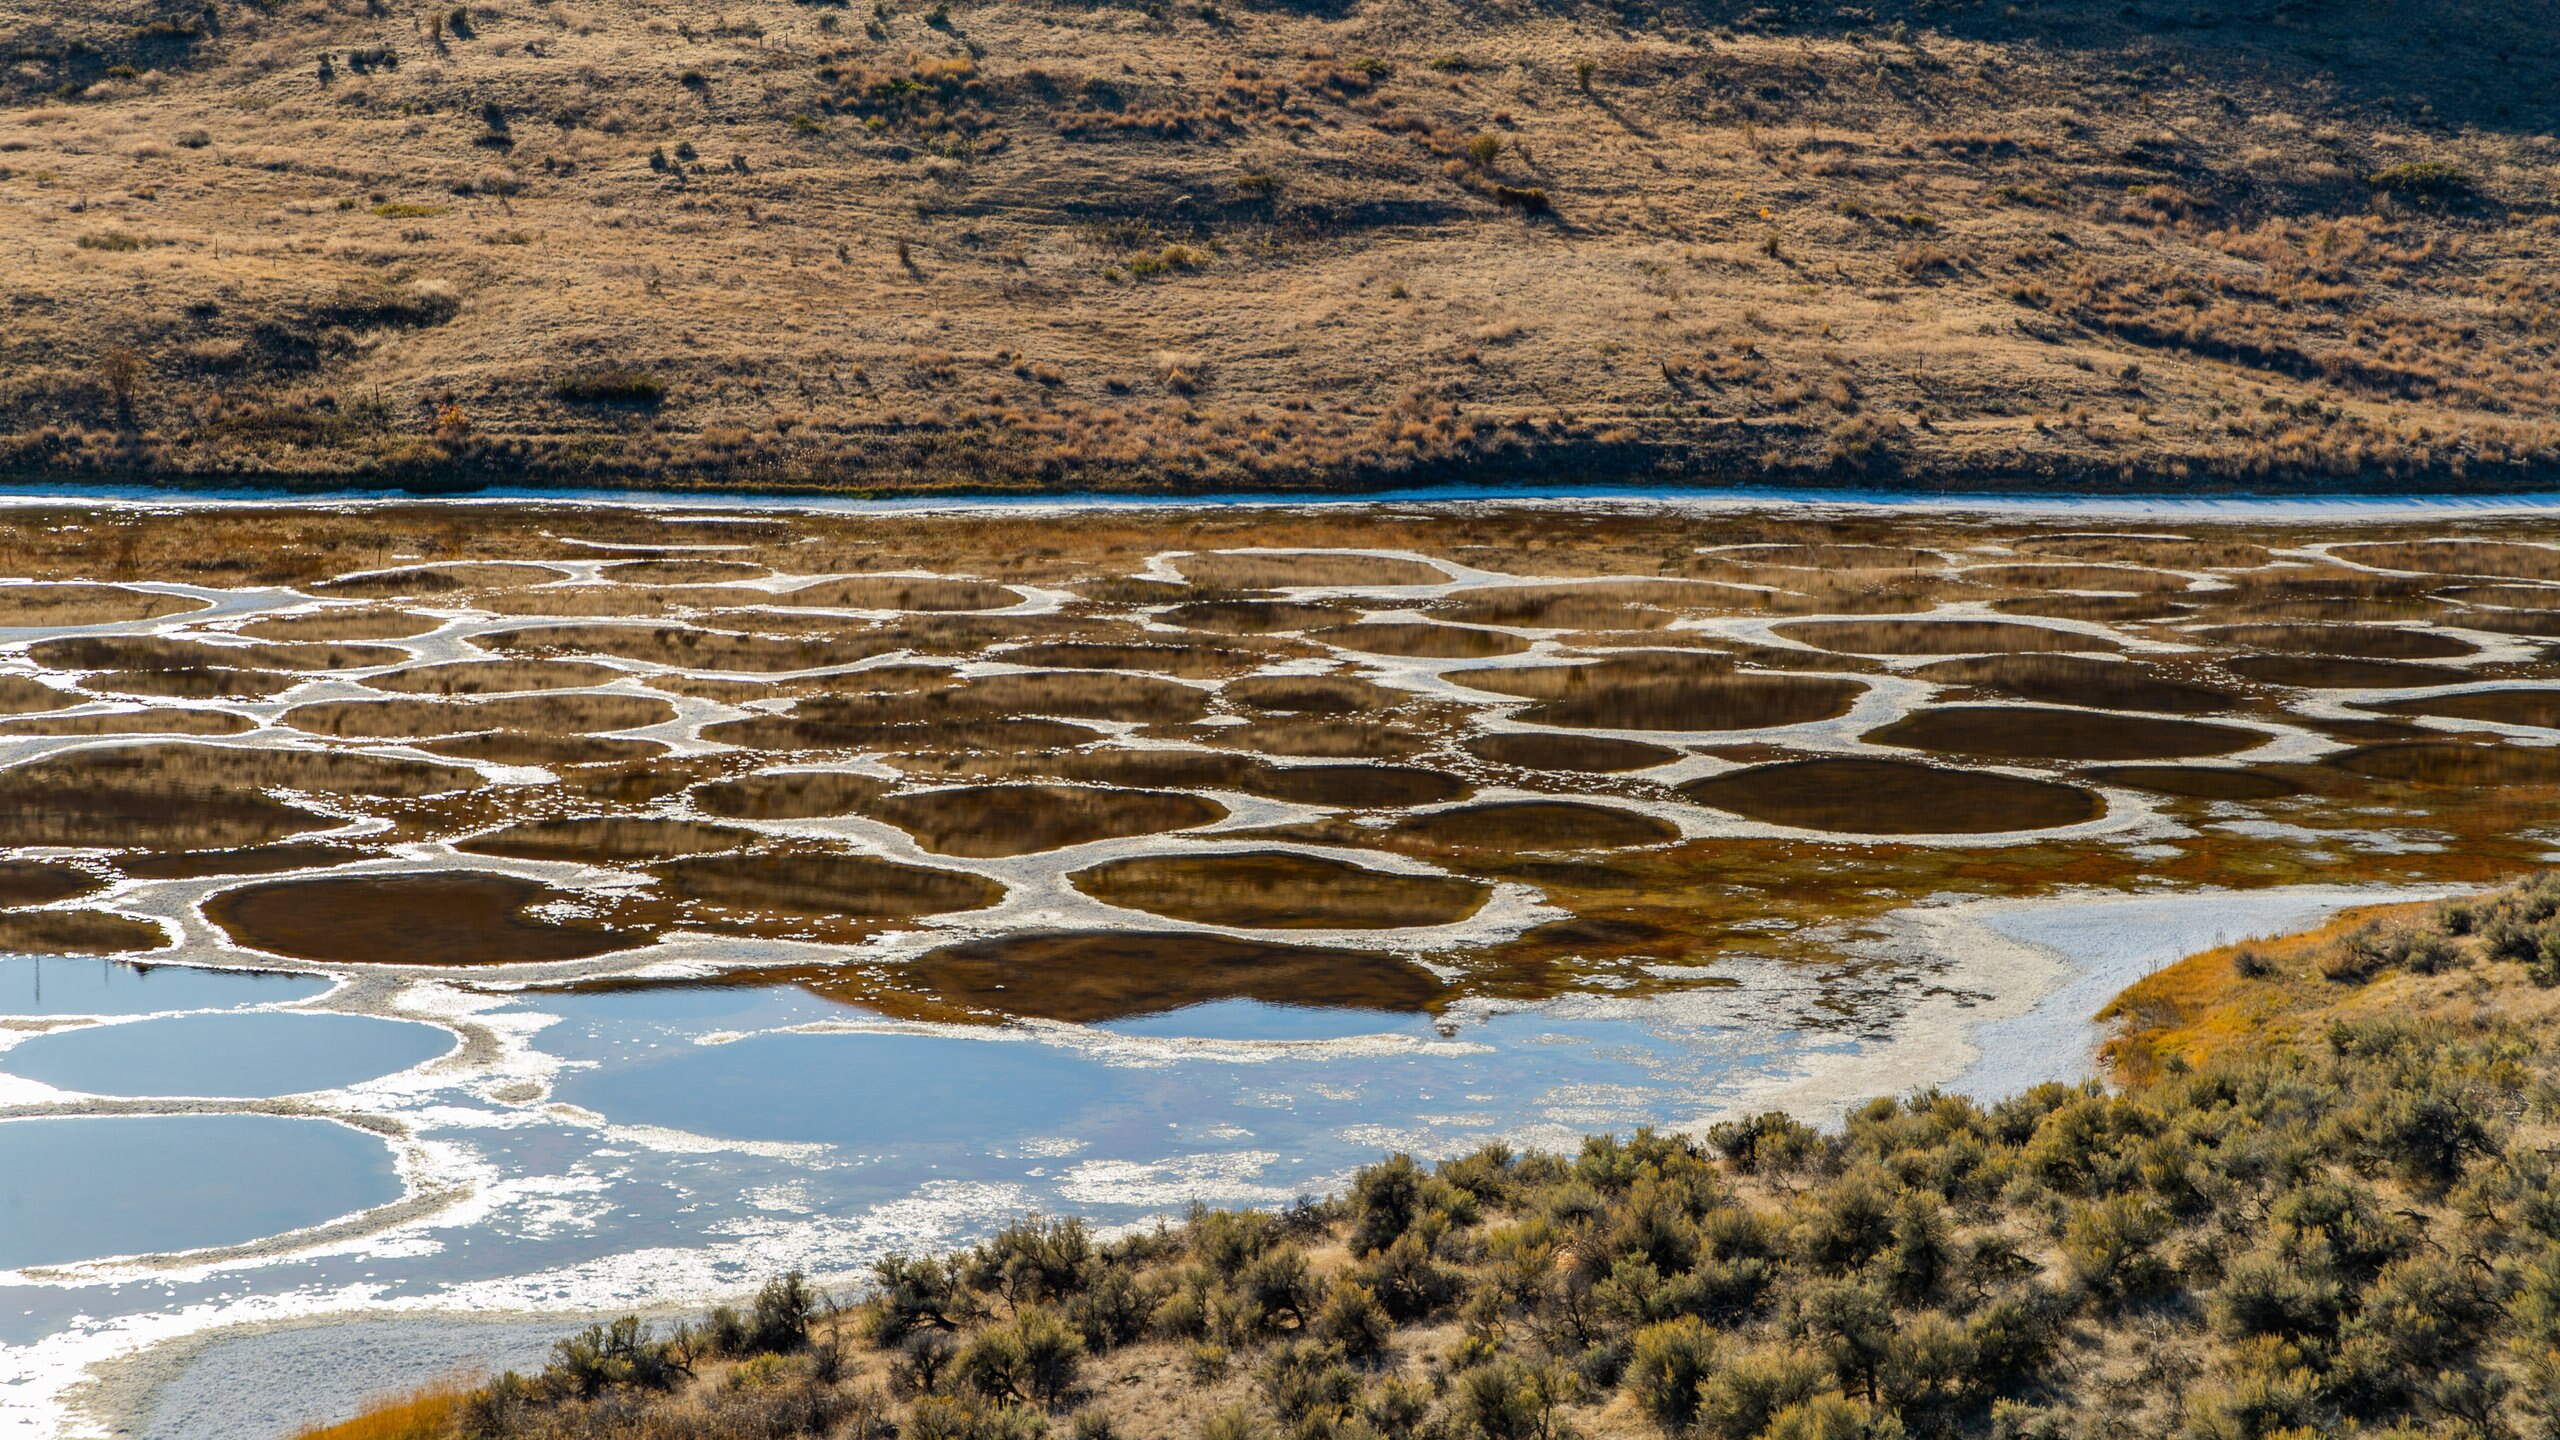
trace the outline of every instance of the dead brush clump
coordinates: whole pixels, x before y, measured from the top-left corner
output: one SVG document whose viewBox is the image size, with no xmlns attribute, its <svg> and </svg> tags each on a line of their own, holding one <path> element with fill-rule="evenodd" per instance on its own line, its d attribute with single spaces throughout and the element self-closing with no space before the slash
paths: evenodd
<svg viewBox="0 0 2560 1440">
<path fill-rule="evenodd" d="M 1544 214 L 1552 207 L 1547 191 L 1541 186 L 1515 184 L 1494 169 L 1504 146 L 1500 136 L 1447 125 L 1409 111 L 1398 111 L 1374 121 L 1377 128 L 1386 134 L 1404 135 L 1441 162 L 1442 175 L 1462 188 L 1527 214 Z"/>
<path fill-rule="evenodd" d="M 1294 79 L 1300 90 L 1320 93 L 1338 102 L 1368 95 L 1380 81 L 1393 73 L 1392 67 L 1373 58 L 1343 64 L 1329 51 L 1317 50 L 1303 56 L 1304 63 Z"/>
<path fill-rule="evenodd" d="M 1182 396 L 1193 395 L 1210 382 L 1214 372 L 1206 358 L 1196 353 L 1164 352 L 1155 357 L 1158 380 L 1169 393 Z"/>
<path fill-rule="evenodd" d="M 1203 92 L 1193 90 L 1177 72 L 1166 81 L 1144 81 L 1125 75 L 1117 79 L 1092 74 L 1075 87 L 1073 108 L 1062 109 L 1056 118 L 1058 134 L 1079 140 L 1228 140 L 1255 127 L 1303 128 L 1312 122 L 1292 111 L 1292 86 L 1269 78 L 1254 64 L 1228 61 L 1214 86 Z"/>
<path fill-rule="evenodd" d="M 829 103 L 836 111 L 859 116 L 875 128 L 902 127 L 927 136 L 951 133 L 977 136 L 993 122 L 976 104 L 990 96 L 990 88 L 973 55 L 929 56 L 911 48 L 900 62 L 884 66 L 845 63 L 857 54 L 851 50 L 837 50 L 815 71 L 818 79 L 832 87 Z"/>
<path fill-rule="evenodd" d="M 1686 358 L 1660 362 L 1664 378 L 1676 388 L 1701 385 L 1717 388 L 1761 385 L 1766 381 L 1770 368 L 1753 341 L 1736 340 L 1719 349 L 1711 349 Z"/>
<path fill-rule="evenodd" d="M 1970 130 L 1933 133 L 1924 137 L 1922 143 L 1931 149 L 1968 158 L 2003 158 L 2016 155 L 2026 148 L 2045 149 L 2051 148 L 2039 142 L 2025 141 L 2011 132 Z"/>
<path fill-rule="evenodd" d="M 1136 278 L 1145 279 L 1199 270 L 1209 262 L 1208 252 L 1192 246 L 1177 243 L 1166 245 L 1155 251 L 1134 256 L 1127 263 L 1128 272 Z M 1170 366 L 1166 377 L 1169 388 L 1175 388 Z M 1177 393 L 1189 393 L 1188 389 L 1177 388 Z"/>
<path fill-rule="evenodd" d="M 1956 253 L 1942 246 L 1923 244 L 1901 246 L 1896 253 L 1895 266 L 1905 275 L 1914 279 L 1930 279 L 1958 274 L 1964 266 Z"/>
</svg>

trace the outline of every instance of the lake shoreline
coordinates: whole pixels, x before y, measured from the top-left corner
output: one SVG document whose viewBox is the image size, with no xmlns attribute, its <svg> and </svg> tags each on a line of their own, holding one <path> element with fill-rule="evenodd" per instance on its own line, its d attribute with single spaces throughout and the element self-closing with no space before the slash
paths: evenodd
<svg viewBox="0 0 2560 1440">
<path fill-rule="evenodd" d="M 2069 491 L 2046 488 L 1586 485 L 1500 486 L 1457 483 L 1358 490 L 1121 491 L 780 489 L 507 485 L 448 490 L 355 484 L 276 485 L 22 484 L 0 477 L 0 509 L 111 504 L 171 509 L 434 508 L 478 509 L 508 506 L 770 513 L 937 514 L 1335 509 L 1396 505 L 1498 508 L 1616 506 L 1702 512 L 1803 509 L 1811 519 L 1825 512 L 2160 516 L 2226 522 L 2403 520 L 2437 515 L 2470 519 L 2560 510 L 2560 488 L 2543 486 L 2385 492 L 2307 487 Z"/>
<path fill-rule="evenodd" d="M 1714 1121 L 1776 1108 L 1824 1129 L 1838 1126 L 1847 1111 L 1871 1096 L 1945 1090 L 1988 1104 L 2041 1082 L 2077 1083 L 2109 1074 L 2100 1049 L 2109 1029 L 2096 1016 L 2118 994 L 2183 961 L 2238 941 L 2314 931 L 2349 911 L 2452 895 L 2451 888 L 2312 886 L 2159 896 L 2063 895 L 1909 910 L 1894 917 L 1911 941 L 1931 946 L 1944 970 L 1937 987 L 1951 995 L 1989 988 L 1994 999 L 1980 1006 L 1933 998 L 1886 1038 L 1837 1056 L 1811 1055 L 1793 1072 L 1746 1089 L 1725 1109 L 1668 1128 L 1703 1135 Z M 539 1362 L 543 1347 L 526 1348 L 527 1335 L 564 1335 L 579 1324 L 629 1310 L 623 1306 L 599 1309 L 446 1311 L 401 1308 L 274 1316 L 187 1333 L 95 1364 L 62 1394 L 63 1405 L 92 1423 L 78 1434 L 141 1435 L 146 1440 L 265 1440 L 264 1420 L 226 1420 L 204 1407 L 204 1367 L 252 1361 L 272 1368 L 269 1385 L 297 1376 L 332 1394 L 309 1393 L 315 1413 L 464 1371 Z M 399 1356 L 399 1363 L 371 1367 L 360 1386 L 297 1371 L 299 1360 L 332 1349 L 327 1334 L 366 1337 L 367 1353 Z M 2098 919 L 2123 906 L 2161 910 L 2144 930 L 2152 943 L 2088 949 L 2091 934 L 2074 919 Z M 642 1310 L 661 1321 L 736 1296 L 724 1292 L 664 1300 Z M 508 1342 L 507 1349 L 452 1358 L 473 1333 Z M 1992 1057 L 1988 1032 L 1998 1032 L 2000 1055 Z M 2092 981 L 2099 982 L 2098 1005 L 2087 1005 Z"/>
</svg>

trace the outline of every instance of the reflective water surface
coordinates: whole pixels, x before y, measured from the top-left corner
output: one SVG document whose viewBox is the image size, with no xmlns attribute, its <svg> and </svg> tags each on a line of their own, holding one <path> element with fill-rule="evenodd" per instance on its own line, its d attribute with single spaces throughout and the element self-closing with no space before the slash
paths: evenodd
<svg viewBox="0 0 2560 1440">
<path fill-rule="evenodd" d="M 389 1202 L 401 1194 L 390 1152 L 378 1138 L 330 1121 L 257 1115 L 187 1115 L 98 1118 L 42 1118 L 0 1122 L 0 1270 L 126 1255 L 242 1244 Z"/>
<path fill-rule="evenodd" d="M 325 977 L 167 965 L 143 965 L 91 957 L 0 956 L 0 1015 L 25 1016 L 128 1015 L 294 1002 L 324 994 L 334 983 Z"/>
<path fill-rule="evenodd" d="M 454 1037 L 432 1026 L 351 1015 L 261 1011 L 171 1016 L 50 1033 L 26 1040 L 0 1054 L 0 1071 L 67 1091 L 113 1096 L 194 1096 L 256 1098 L 338 1089 L 406 1069 L 451 1050 Z"/>
</svg>

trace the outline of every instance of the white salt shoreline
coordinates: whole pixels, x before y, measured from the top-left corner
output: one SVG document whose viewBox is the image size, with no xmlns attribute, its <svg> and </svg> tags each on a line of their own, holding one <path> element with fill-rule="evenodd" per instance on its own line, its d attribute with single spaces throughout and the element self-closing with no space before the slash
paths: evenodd
<svg viewBox="0 0 2560 1440">
<path fill-rule="evenodd" d="M 2048 1081 L 2079 1081 L 2095 1076 L 2103 1028 L 2094 1017 L 2115 995 L 2158 970 L 2205 949 L 2317 927 L 2344 909 L 2463 894 L 2462 886 L 2292 886 L 2242 891 L 2190 891 L 2141 895 L 2069 894 L 1907 909 L 1887 918 L 1896 941 L 1943 964 L 1932 993 L 1909 1009 L 1888 1039 L 1812 1060 L 1799 1076 L 1778 1077 L 1753 1093 L 1754 1108 L 1779 1109 L 1826 1124 L 1867 1098 L 1938 1089 L 1990 1102 Z"/>
</svg>

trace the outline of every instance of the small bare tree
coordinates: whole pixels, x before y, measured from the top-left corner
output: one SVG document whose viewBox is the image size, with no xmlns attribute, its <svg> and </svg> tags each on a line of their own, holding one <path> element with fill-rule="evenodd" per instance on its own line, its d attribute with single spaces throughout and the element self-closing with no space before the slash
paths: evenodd
<svg viewBox="0 0 2560 1440">
<path fill-rule="evenodd" d="M 133 407 L 135 397 L 145 376 L 146 366 L 139 354 L 129 347 L 118 346 L 107 351 L 97 363 L 97 376 L 114 401 L 120 423 L 131 424 L 134 418 Z"/>
</svg>

